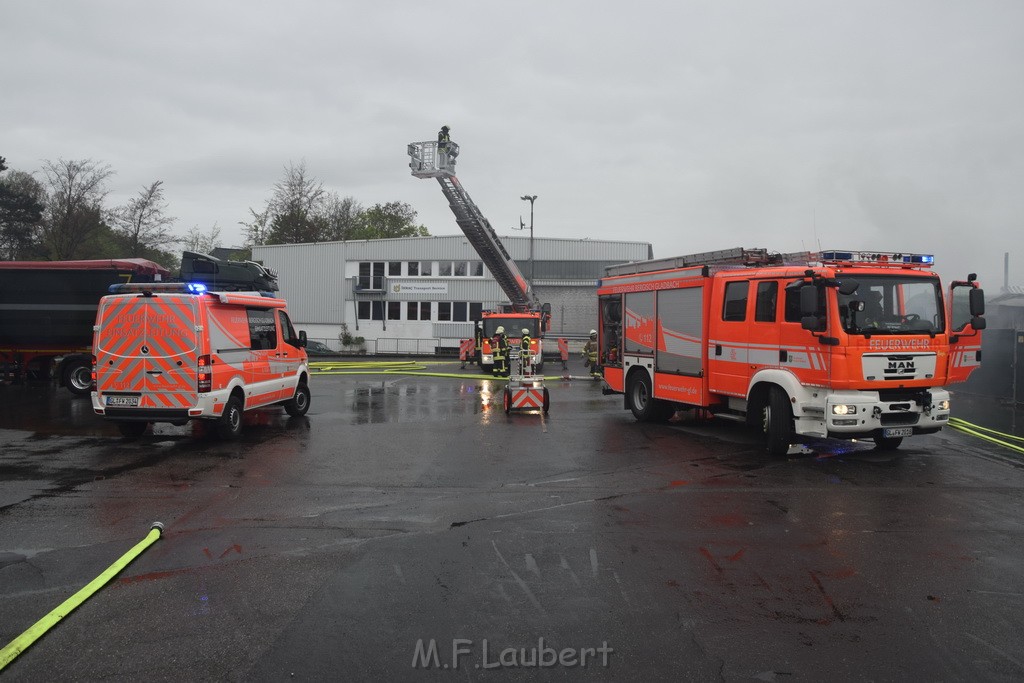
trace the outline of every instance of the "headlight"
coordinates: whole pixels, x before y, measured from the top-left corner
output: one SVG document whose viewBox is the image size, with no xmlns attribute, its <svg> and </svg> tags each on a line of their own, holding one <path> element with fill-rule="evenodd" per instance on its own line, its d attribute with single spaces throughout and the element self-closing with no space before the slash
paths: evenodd
<svg viewBox="0 0 1024 683">
<path fill-rule="evenodd" d="M 855 414 L 857 411 L 857 406 L 848 404 L 836 404 L 832 406 L 832 415 L 842 415 Z"/>
<path fill-rule="evenodd" d="M 941 400 L 937 402 L 937 409 L 941 411 L 948 411 L 950 408 L 950 402 L 947 398 L 946 400 Z"/>
</svg>

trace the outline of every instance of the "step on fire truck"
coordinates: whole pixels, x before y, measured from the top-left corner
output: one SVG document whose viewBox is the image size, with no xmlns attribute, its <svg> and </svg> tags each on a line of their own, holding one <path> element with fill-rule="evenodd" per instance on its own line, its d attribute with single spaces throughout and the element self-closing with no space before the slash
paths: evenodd
<svg viewBox="0 0 1024 683">
<path fill-rule="evenodd" d="M 767 451 L 782 456 L 802 437 L 853 439 L 872 438 L 879 449 L 896 449 L 905 436 L 938 432 L 950 418 L 950 394 L 942 386 L 964 381 L 980 363 L 985 298 L 973 273 L 964 281 L 953 281 L 945 297 L 930 255 L 843 251 L 779 255 L 764 249 L 734 249 L 609 267 L 599 285 L 599 345 L 605 393 L 623 393 L 625 406 L 639 421 L 666 421 L 679 409 L 700 409 L 721 418 L 743 421 L 762 432 Z"/>
<path fill-rule="evenodd" d="M 418 178 L 436 178 L 439 183 L 459 226 L 509 300 L 509 304 L 501 306 L 495 311 L 483 312 L 477 334 L 481 337 L 478 352 L 474 340 L 464 340 L 460 346 L 464 362 L 469 349 L 473 348 L 475 362 L 483 372 L 491 372 L 493 365 L 493 340 L 498 327 L 503 327 L 515 336 L 509 338 L 509 344 L 518 344 L 520 331 L 525 328 L 529 330 L 538 374 L 543 371 L 544 334 L 550 327 L 550 304 L 540 304 L 530 286 L 509 254 L 488 221 L 474 203 L 455 175 L 455 166 L 460 147 L 454 142 L 425 141 L 409 143 L 408 148 L 412 175 Z"/>
</svg>

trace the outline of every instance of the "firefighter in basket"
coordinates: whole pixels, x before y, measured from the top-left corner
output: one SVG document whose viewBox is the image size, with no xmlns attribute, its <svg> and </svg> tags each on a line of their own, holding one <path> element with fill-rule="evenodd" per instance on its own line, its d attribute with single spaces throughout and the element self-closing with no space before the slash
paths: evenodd
<svg viewBox="0 0 1024 683">
<path fill-rule="evenodd" d="M 598 353 L 597 330 L 591 330 L 589 340 L 585 343 L 582 351 L 585 367 L 589 368 L 591 375 L 596 376 L 600 374 L 600 368 L 598 362 Z"/>
<path fill-rule="evenodd" d="M 508 358 L 508 340 L 503 326 L 499 326 L 495 332 L 494 343 L 493 366 L 493 375 L 499 377 L 506 377 L 509 375 Z"/>
</svg>

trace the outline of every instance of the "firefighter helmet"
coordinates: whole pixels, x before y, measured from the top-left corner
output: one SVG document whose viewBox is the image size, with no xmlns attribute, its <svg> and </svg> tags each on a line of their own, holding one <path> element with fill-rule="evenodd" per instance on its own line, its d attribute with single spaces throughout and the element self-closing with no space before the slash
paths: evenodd
<svg viewBox="0 0 1024 683">
<path fill-rule="evenodd" d="M 504 334 L 505 330 L 503 326 L 499 326 L 495 331 L 496 334 Z"/>
<path fill-rule="evenodd" d="M 589 334 L 593 337 L 597 335 L 597 331 L 592 329 Z"/>
<path fill-rule="evenodd" d="M 448 126 L 447 125 L 443 125 L 441 128 L 442 131 L 447 132 L 450 130 Z"/>
<path fill-rule="evenodd" d="M 525 335 L 529 335 L 529 329 L 525 328 L 522 329 L 522 334 Z"/>
</svg>

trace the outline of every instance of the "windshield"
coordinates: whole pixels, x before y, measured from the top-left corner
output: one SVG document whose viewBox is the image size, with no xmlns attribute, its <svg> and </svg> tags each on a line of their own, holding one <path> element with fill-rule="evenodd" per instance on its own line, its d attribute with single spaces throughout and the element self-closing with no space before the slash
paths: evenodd
<svg viewBox="0 0 1024 683">
<path fill-rule="evenodd" d="M 940 285 L 937 278 L 904 277 L 896 276 L 861 276 L 856 278 L 859 285 L 855 293 L 848 295 L 838 293 L 839 316 L 844 330 L 851 334 L 928 334 L 942 332 L 945 328 Z"/>
<path fill-rule="evenodd" d="M 530 332 L 531 337 L 537 337 L 537 319 L 528 317 L 516 318 L 489 317 L 484 319 L 484 336 L 489 337 L 493 337 L 496 333 L 496 329 L 500 326 L 504 327 L 506 335 L 511 338 L 518 338 L 522 336 L 522 329 L 527 328 Z"/>
</svg>

